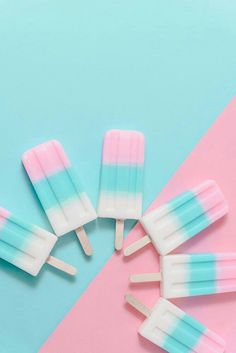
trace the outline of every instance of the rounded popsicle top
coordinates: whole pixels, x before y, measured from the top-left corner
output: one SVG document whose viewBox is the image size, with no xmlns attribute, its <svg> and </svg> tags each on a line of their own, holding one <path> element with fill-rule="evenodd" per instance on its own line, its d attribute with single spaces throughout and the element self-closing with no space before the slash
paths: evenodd
<svg viewBox="0 0 236 353">
<path fill-rule="evenodd" d="M 144 135 L 140 132 L 136 131 L 120 130 L 110 130 L 105 134 L 103 148 L 103 153 L 102 162 L 105 164 L 112 164 L 131 165 L 133 164 L 138 165 L 142 165 L 144 162 L 144 146 L 145 142 Z"/>
<path fill-rule="evenodd" d="M 22 161 L 25 168 L 32 182 L 36 182 L 47 177 L 47 176 L 52 175 L 63 170 L 67 168 L 71 165 L 69 160 L 60 142 L 56 140 L 50 140 L 34 147 L 23 154 Z"/>
<path fill-rule="evenodd" d="M 195 194 L 202 207 L 208 216 L 211 221 L 212 222 L 213 222 L 227 213 L 229 208 L 227 202 L 223 193 L 217 183 L 213 180 L 209 180 L 211 179 L 205 181 L 198 186 L 194 188 L 192 190 Z"/>
</svg>

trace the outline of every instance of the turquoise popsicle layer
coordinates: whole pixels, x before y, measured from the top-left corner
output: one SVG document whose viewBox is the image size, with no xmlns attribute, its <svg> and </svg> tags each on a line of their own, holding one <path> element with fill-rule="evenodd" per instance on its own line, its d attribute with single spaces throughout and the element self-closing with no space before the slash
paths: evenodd
<svg viewBox="0 0 236 353">
<path fill-rule="evenodd" d="M 55 207 L 59 204 L 65 202 L 65 201 L 74 197 L 78 197 L 83 191 L 82 187 L 79 181 L 72 168 L 67 168 L 55 174 L 49 176 L 33 184 L 35 190 L 37 194 L 44 209 L 45 210 Z"/>
<path fill-rule="evenodd" d="M 189 265 L 190 276 L 188 286 L 190 296 L 191 295 L 204 295 L 215 293 L 217 292 L 216 281 L 217 271 L 216 267 L 217 261 L 215 254 L 195 254 L 193 255 L 189 255 Z"/>
<path fill-rule="evenodd" d="M 11 263 L 15 261 L 20 254 L 19 250 L 24 250 L 27 245 L 27 243 L 30 239 L 33 232 L 33 227 L 23 222 L 14 216 L 10 216 L 6 221 L 6 223 L 0 229 L 0 258 L 1 258 Z"/>
<path fill-rule="evenodd" d="M 170 353 L 190 353 L 199 341 L 201 337 L 205 331 L 205 327 L 196 320 L 190 316 L 185 313 L 182 318 L 178 319 L 174 327 L 169 334 L 162 347 Z"/>
<path fill-rule="evenodd" d="M 194 236 L 207 227 L 211 223 L 207 215 L 197 197 L 191 190 L 187 192 L 183 193 L 171 201 L 169 202 L 169 206 L 172 211 L 177 218 L 180 224 L 186 233 L 186 238 L 188 239 Z"/>
<path fill-rule="evenodd" d="M 130 166 L 124 165 L 108 165 L 104 164 L 102 167 L 101 181 L 101 185 L 100 187 L 102 191 L 126 192 L 135 193 L 142 192 L 143 188 L 143 166 L 139 165 L 134 165 Z"/>
</svg>

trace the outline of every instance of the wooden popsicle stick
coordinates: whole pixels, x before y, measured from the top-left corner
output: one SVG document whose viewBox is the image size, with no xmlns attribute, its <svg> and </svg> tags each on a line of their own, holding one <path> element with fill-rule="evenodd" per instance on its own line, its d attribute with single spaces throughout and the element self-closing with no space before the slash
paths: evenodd
<svg viewBox="0 0 236 353">
<path fill-rule="evenodd" d="M 160 282 L 162 280 L 162 276 L 160 272 L 158 273 L 151 273 L 135 274 L 130 276 L 130 282 L 133 283 L 137 283 L 154 282 Z"/>
<path fill-rule="evenodd" d="M 123 242 L 124 226 L 124 220 L 117 219 L 116 221 L 116 225 L 115 240 L 115 249 L 119 251 L 120 250 L 121 250 L 123 246 Z"/>
<path fill-rule="evenodd" d="M 126 302 L 128 303 L 139 312 L 145 316 L 145 317 L 149 317 L 151 315 L 152 311 L 131 294 L 126 294 L 125 297 Z"/>
<path fill-rule="evenodd" d="M 75 231 L 82 247 L 84 251 L 87 256 L 91 256 L 93 252 L 93 249 L 90 243 L 87 235 L 83 227 L 84 226 L 77 228 Z"/>
<path fill-rule="evenodd" d="M 49 256 L 46 262 L 50 265 L 70 275 L 75 275 L 77 273 L 77 269 L 71 265 L 64 262 L 52 256 Z"/>
<path fill-rule="evenodd" d="M 151 241 L 150 236 L 146 235 L 139 240 L 135 242 L 129 246 L 125 248 L 124 253 L 125 256 L 129 256 L 134 253 L 141 249 L 142 248 L 152 242 Z"/>
</svg>

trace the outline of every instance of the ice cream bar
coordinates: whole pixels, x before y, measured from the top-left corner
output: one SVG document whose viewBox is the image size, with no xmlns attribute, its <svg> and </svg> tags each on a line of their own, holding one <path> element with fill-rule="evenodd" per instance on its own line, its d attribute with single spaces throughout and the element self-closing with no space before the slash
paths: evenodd
<svg viewBox="0 0 236 353">
<path fill-rule="evenodd" d="M 123 240 L 124 219 L 140 219 L 142 212 L 143 178 L 144 152 L 144 137 L 142 133 L 136 131 L 116 130 L 111 130 L 106 133 L 104 140 L 102 160 L 102 164 L 99 201 L 98 208 L 98 216 L 106 218 L 114 218 L 116 221 L 116 236 L 115 247 L 118 251 L 122 248 Z"/>
<path fill-rule="evenodd" d="M 126 301 L 136 309 L 145 315 L 147 318 L 143 323 L 139 329 L 139 334 L 161 348 L 170 353 L 223 353 L 225 349 L 225 343 L 223 339 L 200 323 L 200 322 L 187 314 L 176 306 L 165 299 L 160 298 L 152 310 L 146 307 L 131 295 L 127 294 L 126 297 Z"/>
<path fill-rule="evenodd" d="M 43 229 L 33 225 L 28 224 L 15 217 L 8 211 L 6 209 L 0 208 L 0 258 L 12 264 L 34 276 L 38 275 L 38 274 L 45 262 L 69 274 L 73 275 L 77 272 L 75 268 L 51 256 L 50 253 L 54 246 L 57 240 L 56 236 Z"/>
<path fill-rule="evenodd" d="M 52 140 L 39 145 L 24 153 L 23 158 L 23 163 L 38 197 L 51 224 L 57 236 L 61 236 L 71 231 L 75 230 L 85 252 L 88 256 L 92 254 L 92 248 L 84 231 L 83 226 L 97 217 L 96 212 L 83 188 L 80 183 L 62 146 L 58 141 Z"/>
<path fill-rule="evenodd" d="M 183 193 L 174 199 L 162 206 L 157 208 L 143 216 L 140 221 L 142 225 L 147 233 L 147 235 L 138 241 L 134 243 L 124 250 L 127 257 L 147 244 L 152 242 L 157 251 L 162 255 L 166 255 L 179 246 L 203 230 L 226 214 L 228 210 L 228 206 L 220 189 L 216 182 L 211 180 L 207 180 L 194 188 Z"/>
<path fill-rule="evenodd" d="M 169 255 L 161 257 L 161 273 L 156 273 L 133 275 L 131 277 L 131 282 L 141 283 L 144 282 L 153 282 L 160 281 L 161 285 L 161 296 L 167 298 L 173 298 L 221 293 L 236 291 L 236 253 L 205 253 L 201 254 L 185 254 Z"/>
</svg>

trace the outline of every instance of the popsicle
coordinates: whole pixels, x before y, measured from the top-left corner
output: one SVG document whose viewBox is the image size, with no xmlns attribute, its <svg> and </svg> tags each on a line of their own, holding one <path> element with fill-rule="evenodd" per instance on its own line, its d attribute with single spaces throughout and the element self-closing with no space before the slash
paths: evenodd
<svg viewBox="0 0 236 353">
<path fill-rule="evenodd" d="M 228 211 L 228 207 L 224 197 L 218 185 L 212 180 L 207 180 L 199 185 L 183 193 L 164 205 L 157 208 L 143 216 L 140 221 L 143 227 L 148 234 L 144 237 L 127 247 L 124 252 L 125 256 L 128 256 L 134 253 L 148 244 L 152 242 L 157 251 L 162 255 L 166 255 L 194 236 L 225 215 Z"/>
<path fill-rule="evenodd" d="M 28 273 L 34 276 L 37 276 L 45 262 L 71 275 L 76 275 L 76 269 L 72 266 L 50 255 L 51 252 L 57 240 L 56 236 L 45 230 L 36 226 L 24 222 L 13 215 L 7 210 L 3 208 L 0 208 L 0 258 L 14 265 Z"/>
<path fill-rule="evenodd" d="M 165 298 L 173 298 L 221 293 L 228 292 L 232 292 L 236 291 L 236 253 L 203 253 L 201 254 L 185 254 L 169 255 L 161 257 L 161 271 L 158 273 L 152 273 L 133 275 L 130 278 L 131 282 L 135 283 L 152 282 L 161 282 L 161 296 Z"/>
<path fill-rule="evenodd" d="M 112 218 L 116 219 L 116 229 L 115 246 L 116 250 L 121 250 L 123 243 L 124 219 L 140 219 L 142 212 L 143 176 L 144 154 L 144 137 L 142 133 L 136 131 L 116 130 L 110 130 L 105 135 L 103 147 L 102 164 L 99 201 L 98 206 L 98 213 L 99 217 Z"/>
<path fill-rule="evenodd" d="M 97 218 L 96 212 L 91 202 L 81 185 L 61 144 L 57 140 L 52 140 L 37 146 L 24 153 L 22 161 L 38 197 L 56 235 L 61 236 L 71 231 L 75 230 L 85 253 L 90 256 L 93 251 L 83 226 L 89 222 Z"/>
<path fill-rule="evenodd" d="M 128 303 L 146 317 L 146 319 L 138 330 L 139 334 L 161 348 L 170 353 L 223 353 L 225 349 L 225 343 L 223 339 L 207 328 L 194 318 L 190 316 L 176 306 L 165 299 L 160 298 L 152 310 L 148 308 L 131 295 L 127 294 L 125 298 Z"/>
</svg>

